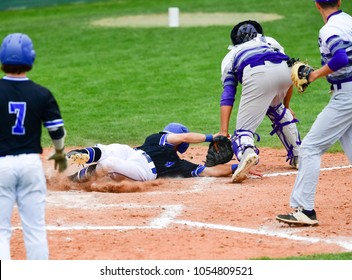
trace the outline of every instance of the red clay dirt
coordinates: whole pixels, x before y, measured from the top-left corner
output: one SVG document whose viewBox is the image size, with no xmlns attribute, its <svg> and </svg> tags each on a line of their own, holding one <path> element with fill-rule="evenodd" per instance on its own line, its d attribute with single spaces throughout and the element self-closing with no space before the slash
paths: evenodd
<svg viewBox="0 0 352 280">
<path fill-rule="evenodd" d="M 295 179 L 295 171 L 285 162 L 286 154 L 282 149 L 261 148 L 259 170 L 266 175 L 261 178 L 250 178 L 240 184 L 230 184 L 231 177 L 221 178 L 161 179 L 151 182 L 135 182 L 125 181 L 119 183 L 108 178 L 104 178 L 80 185 L 67 180 L 66 176 L 71 174 L 79 167 L 71 165 L 63 175 L 53 170 L 53 162 L 45 160 L 51 150 L 45 149 L 42 159 L 47 177 L 48 189 L 46 215 L 50 256 L 54 260 L 224 260 L 242 260 L 265 257 L 275 258 L 352 251 L 352 194 L 351 181 L 352 169 L 343 167 L 350 164 L 343 153 L 327 153 L 323 155 L 321 168 L 333 168 L 321 172 L 316 199 L 316 209 L 320 225 L 315 227 L 290 227 L 275 220 L 275 215 L 290 212 L 289 198 Z M 25 252 L 18 214 L 16 209 L 13 216 L 14 229 L 11 243 L 12 259 L 25 259 Z M 190 147 L 185 158 L 194 162 L 201 163 L 205 156 L 207 147 L 194 145 Z"/>
</svg>

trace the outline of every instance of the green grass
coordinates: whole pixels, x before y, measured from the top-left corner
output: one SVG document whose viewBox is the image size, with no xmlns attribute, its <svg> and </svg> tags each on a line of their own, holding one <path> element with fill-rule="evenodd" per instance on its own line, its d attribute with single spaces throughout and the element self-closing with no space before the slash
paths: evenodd
<svg viewBox="0 0 352 280">
<path fill-rule="evenodd" d="M 150 1 L 101 1 L 33 9 L 0 12 L 0 37 L 12 32 L 23 32 L 29 34 L 34 41 L 37 57 L 34 68 L 29 74 L 30 78 L 50 88 L 59 102 L 67 131 L 67 145 L 91 145 L 99 142 L 104 143 L 115 142 L 137 144 L 142 142 L 146 134 L 161 130 L 166 123 L 173 121 L 184 123 L 193 131 L 216 133 L 219 128 L 219 101 L 221 92 L 220 73 L 220 64 L 230 42 L 229 35 L 232 26 L 191 27 L 187 28 L 107 28 L 91 27 L 90 21 L 107 17 L 148 13 L 166 13 L 169 6 L 179 6 L 181 12 L 264 12 L 277 13 L 285 16 L 283 20 L 263 23 L 265 33 L 278 39 L 285 47 L 287 54 L 307 60 L 313 65 L 319 66 L 320 59 L 317 44 L 317 33 L 323 22 L 313 3 L 308 3 L 304 0 L 295 1 L 294 5 L 287 1 L 227 0 L 166 1 L 156 0 Z M 292 101 L 292 107 L 300 120 L 299 127 L 302 137 L 307 133 L 316 116 L 328 101 L 328 84 L 322 80 L 311 85 L 307 94 L 302 96 L 295 95 Z M 271 128 L 267 118 L 258 130 L 262 140 L 257 146 L 281 147 L 279 140 L 269 135 Z M 43 145 L 50 145 L 50 139 L 45 135 Z M 345 2 L 345 9 L 350 11 L 351 3 Z M 331 150 L 341 150 L 340 145 L 336 144 Z M 233 130 L 235 121 L 235 114 L 231 120 Z"/>
<path fill-rule="evenodd" d="M 347 253 L 333 254 L 317 254 L 304 256 L 296 257 L 292 257 L 276 259 L 266 257 L 264 258 L 259 258 L 262 260 L 352 260 L 352 252 L 345 252 Z"/>
<path fill-rule="evenodd" d="M 3 37 L 12 32 L 25 32 L 33 39 L 37 55 L 34 68 L 29 74 L 30 78 L 50 88 L 59 102 L 67 131 L 66 144 L 84 146 L 100 143 L 127 143 L 132 145 L 141 143 L 147 134 L 160 130 L 169 122 L 182 122 L 192 130 L 207 133 L 216 133 L 219 128 L 219 103 L 221 91 L 220 74 L 220 64 L 230 42 L 229 36 L 232 26 L 192 27 L 188 28 L 100 28 L 90 26 L 91 21 L 107 17 L 155 13 L 166 13 L 169 6 L 179 6 L 181 12 L 253 12 L 276 13 L 283 15 L 284 19 L 278 21 L 262 23 L 265 33 L 276 38 L 285 48 L 287 54 L 307 61 L 312 65 L 318 67 L 321 62 L 317 42 L 318 32 L 323 23 L 320 15 L 312 1 L 300 0 L 292 1 L 262 0 L 175 0 L 171 1 L 161 0 L 105 0 L 100 1 L 23 10 L 0 11 L 0 36 Z M 298 125 L 302 138 L 308 132 L 317 115 L 329 101 L 328 84 L 322 79 L 311 84 L 306 95 L 295 94 L 291 105 L 300 121 Z M 266 119 L 257 131 L 261 136 L 259 147 L 267 146 L 277 148 L 281 147 L 279 140 L 269 135 L 271 129 L 270 122 Z M 346 254 L 309 256 L 305 258 L 337 259 L 352 259 L 351 253 Z M 352 9 L 352 1 L 343 1 L 342 8 L 349 13 Z M 48 136 L 44 133 L 44 146 L 51 145 Z M 340 145 L 336 144 L 328 151 L 341 151 Z M 234 129 L 235 116 L 230 120 Z"/>
</svg>

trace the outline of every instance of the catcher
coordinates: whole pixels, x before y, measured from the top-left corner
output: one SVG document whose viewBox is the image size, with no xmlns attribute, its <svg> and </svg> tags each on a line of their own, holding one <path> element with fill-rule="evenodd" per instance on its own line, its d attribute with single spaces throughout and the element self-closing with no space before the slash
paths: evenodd
<svg viewBox="0 0 352 280">
<path fill-rule="evenodd" d="M 236 126 L 232 139 L 232 147 L 236 157 L 240 161 L 239 166 L 232 177 L 232 182 L 239 183 L 247 178 L 247 171 L 259 161 L 259 150 L 255 144 L 255 140 L 260 141 L 259 135 L 255 132 L 266 116 L 271 120 L 273 129 L 270 134 L 277 134 L 287 152 L 287 160 L 293 168 L 298 168 L 298 154 L 301 141 L 299 132 L 296 125 L 298 121 L 290 106 L 293 89 L 291 77 L 291 69 L 289 64 L 290 58 L 285 54 L 284 49 L 275 39 L 264 35 L 263 29 L 257 21 L 247 20 L 234 25 L 230 35 L 232 43 L 221 64 L 221 79 L 223 87 L 220 104 L 220 135 L 228 136 L 230 120 L 239 84 L 243 84 L 236 119 Z"/>
<path fill-rule="evenodd" d="M 77 164 L 88 165 L 68 178 L 75 182 L 87 182 L 93 175 L 99 177 L 108 175 L 112 178 L 119 181 L 127 178 L 136 181 L 150 181 L 162 177 L 181 177 L 185 178 L 196 177 L 222 177 L 231 175 L 237 168 L 238 164 L 220 164 L 230 161 L 233 155 L 231 144 L 222 137 L 216 135 L 196 133 L 189 132 L 188 128 L 181 124 L 177 123 L 170 123 L 161 132 L 150 135 L 146 138 L 144 144 L 135 148 L 121 144 L 114 144 L 106 145 L 98 144 L 93 147 L 73 150 L 67 153 L 67 159 L 72 162 Z M 184 154 L 191 143 L 201 143 L 204 142 L 211 142 L 205 165 L 193 163 L 180 158 L 178 153 Z M 261 176 L 259 172 L 252 171 L 251 174 Z"/>
</svg>

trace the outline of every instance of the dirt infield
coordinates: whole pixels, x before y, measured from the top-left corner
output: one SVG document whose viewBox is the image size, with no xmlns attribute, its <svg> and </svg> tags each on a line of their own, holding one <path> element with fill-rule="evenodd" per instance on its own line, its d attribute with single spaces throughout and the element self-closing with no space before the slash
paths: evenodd
<svg viewBox="0 0 352 280">
<path fill-rule="evenodd" d="M 107 178 L 81 186 L 70 182 L 65 177 L 77 168 L 72 165 L 66 173 L 58 176 L 52 168 L 53 163 L 44 160 L 48 182 L 47 209 L 47 221 L 50 259 L 61 260 L 193 260 L 212 260 L 247 259 L 265 257 L 273 258 L 313 254 L 352 251 L 352 196 L 351 179 L 352 171 L 344 154 L 324 154 L 322 162 L 322 170 L 317 193 L 316 208 L 320 225 L 315 227 L 292 227 L 276 222 L 275 215 L 291 210 L 288 205 L 289 197 L 295 178 L 295 170 L 291 169 L 285 161 L 285 151 L 261 148 L 259 169 L 266 175 L 262 178 L 251 178 L 241 184 L 229 184 L 230 178 L 161 179 L 152 182 L 129 182 L 117 183 Z M 25 259 L 25 253 L 17 210 L 15 209 L 13 219 L 13 237 L 11 241 L 12 259 Z M 192 146 L 186 158 L 196 162 L 201 162 L 206 151 L 205 146 Z M 46 149 L 43 159 L 48 155 Z"/>
</svg>

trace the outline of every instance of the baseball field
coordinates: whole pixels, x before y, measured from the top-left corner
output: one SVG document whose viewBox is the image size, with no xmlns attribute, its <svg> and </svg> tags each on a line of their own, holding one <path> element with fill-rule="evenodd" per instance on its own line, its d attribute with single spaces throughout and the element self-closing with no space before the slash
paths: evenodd
<svg viewBox="0 0 352 280">
<path fill-rule="evenodd" d="M 219 103 L 221 91 L 220 64 L 230 42 L 229 34 L 234 24 L 245 19 L 257 20 L 262 24 L 265 35 L 275 37 L 284 47 L 287 54 L 305 61 L 317 68 L 321 63 L 316 39 L 323 22 L 312 1 L 242 0 L 181 0 L 175 1 L 153 0 L 103 0 L 94 2 L 0 11 L 0 34 L 2 38 L 12 32 L 27 33 L 33 40 L 37 58 L 29 77 L 51 89 L 59 104 L 67 129 L 66 149 L 90 146 L 100 143 L 124 143 L 132 146 L 141 144 L 147 135 L 159 131 L 169 122 L 182 122 L 192 131 L 215 134 L 219 129 Z M 352 170 L 338 142 L 323 156 L 322 170 L 317 193 L 317 212 L 320 225 L 316 227 L 289 227 L 276 221 L 274 216 L 290 211 L 289 199 L 296 173 L 285 161 L 285 153 L 278 138 L 270 135 L 271 129 L 270 120 L 266 119 L 257 131 L 262 139 L 256 144 L 261 151 L 259 169 L 264 173 L 264 178 L 251 178 L 240 185 L 229 184 L 230 178 L 163 179 L 148 183 L 114 182 L 106 178 L 98 181 L 80 185 L 69 182 L 65 177 L 78 169 L 71 165 L 64 174 L 58 174 L 46 157 L 52 148 L 47 133 L 43 130 L 43 159 L 48 181 L 47 218 L 50 258 L 54 260 L 238 260 L 294 258 L 314 260 L 352 260 L 352 197 L 351 180 Z M 295 92 L 290 105 L 299 120 L 298 126 L 302 138 L 306 135 L 319 112 L 329 101 L 329 84 L 321 79 L 310 85 L 304 96 Z M 14 211 L 13 224 L 12 259 L 26 259 L 18 213 Z M 203 162 L 206 153 L 207 145 L 194 145 L 185 157 L 192 161 Z M 168 28 L 167 10 L 171 6 L 180 8 L 180 27 Z M 349 14 L 352 10 L 352 2 L 344 0 L 341 7 Z M 234 129 L 235 114 L 230 121 Z"/>
</svg>

